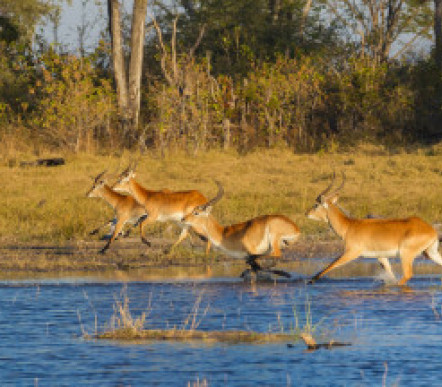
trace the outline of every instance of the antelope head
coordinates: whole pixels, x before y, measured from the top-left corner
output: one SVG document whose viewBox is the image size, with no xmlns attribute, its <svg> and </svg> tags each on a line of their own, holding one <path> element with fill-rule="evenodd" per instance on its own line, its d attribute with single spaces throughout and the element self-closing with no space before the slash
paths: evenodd
<svg viewBox="0 0 442 387">
<path fill-rule="evenodd" d="M 190 213 L 186 215 L 182 218 L 182 222 L 191 226 L 200 224 L 203 221 L 208 217 L 214 205 L 219 201 L 220 201 L 224 194 L 224 189 L 220 182 L 215 180 L 218 187 L 218 191 L 215 197 L 209 200 L 205 204 L 195 207 Z"/>
<path fill-rule="evenodd" d="M 104 177 L 107 171 L 107 169 L 99 173 L 95 178 L 91 178 L 94 180 L 92 187 L 87 191 L 86 196 L 87 197 L 100 197 L 100 191 L 106 182 L 106 180 Z"/>
<path fill-rule="evenodd" d="M 321 221 L 328 222 L 328 216 L 327 211 L 330 204 L 336 204 L 339 197 L 338 192 L 343 188 L 345 181 L 345 175 L 342 171 L 342 181 L 339 187 L 331 191 L 335 181 L 336 175 L 334 171 L 332 178 L 332 180 L 326 189 L 321 192 L 317 197 L 316 202 L 311 209 L 306 212 L 306 216 L 311 219 Z"/>
<path fill-rule="evenodd" d="M 112 187 L 114 190 L 118 191 L 129 192 L 130 190 L 129 184 L 130 180 L 135 178 L 135 172 L 137 164 L 137 163 L 130 162 L 129 166 L 124 170 L 122 171 L 118 177 L 116 182 Z"/>
</svg>

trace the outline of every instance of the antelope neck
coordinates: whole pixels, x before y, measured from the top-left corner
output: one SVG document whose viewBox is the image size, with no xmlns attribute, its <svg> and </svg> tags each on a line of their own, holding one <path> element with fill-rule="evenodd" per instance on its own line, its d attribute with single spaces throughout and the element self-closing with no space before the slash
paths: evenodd
<svg viewBox="0 0 442 387">
<path fill-rule="evenodd" d="M 136 181 L 133 178 L 128 181 L 129 185 L 130 193 L 133 195 L 137 202 L 142 203 L 146 198 L 146 196 L 149 196 L 149 191 L 147 190 L 143 187 Z"/>
<path fill-rule="evenodd" d="M 339 207 L 332 203 L 328 203 L 327 214 L 328 221 L 331 227 L 336 233 L 339 236 L 344 239 L 347 232 L 350 220 L 339 208 Z"/>
<path fill-rule="evenodd" d="M 114 191 L 106 184 L 104 184 L 102 189 L 101 192 L 101 196 L 114 208 L 116 207 L 122 195 Z"/>
<path fill-rule="evenodd" d="M 223 234 L 225 227 L 219 224 L 213 216 L 209 215 L 206 219 L 204 226 L 206 232 L 208 237 L 211 241 L 214 244 L 219 246 L 221 243 L 223 238 Z"/>
</svg>

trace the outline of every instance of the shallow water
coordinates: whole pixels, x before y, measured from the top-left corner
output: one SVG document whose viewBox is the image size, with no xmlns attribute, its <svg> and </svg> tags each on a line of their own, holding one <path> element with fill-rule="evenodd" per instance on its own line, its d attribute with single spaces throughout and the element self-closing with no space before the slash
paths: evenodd
<svg viewBox="0 0 442 387">
<path fill-rule="evenodd" d="M 442 334 L 442 291 L 440 277 L 413 277 L 409 291 L 383 287 L 380 282 L 370 278 L 323 280 L 309 287 L 304 280 L 252 286 L 235 278 L 121 283 L 87 279 L 0 281 L 0 380 L 2 385 L 139 385 L 190 385 L 206 382 L 210 385 L 246 386 L 251 385 L 440 385 Z M 203 330 L 244 329 L 262 332 L 288 332 L 297 324 L 303 328 L 311 318 L 317 340 L 351 342 L 352 346 L 308 352 L 300 341 L 289 347 L 285 344 L 209 344 L 198 342 L 152 342 L 133 344 L 83 339 L 83 331 L 92 334 L 111 324 L 115 301 L 123 299 L 125 294 L 129 300 L 129 307 L 133 317 L 148 313 L 145 328 L 163 328 L 196 325 Z"/>
</svg>

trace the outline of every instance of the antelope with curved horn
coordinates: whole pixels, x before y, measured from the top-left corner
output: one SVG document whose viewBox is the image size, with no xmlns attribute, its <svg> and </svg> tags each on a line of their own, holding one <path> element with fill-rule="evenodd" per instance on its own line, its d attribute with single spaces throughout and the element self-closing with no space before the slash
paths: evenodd
<svg viewBox="0 0 442 387">
<path fill-rule="evenodd" d="M 328 187 L 317 197 L 316 203 L 306 214 L 310 219 L 328 222 L 330 226 L 345 242 L 345 252 L 312 278 L 309 283 L 312 283 L 334 269 L 354 260 L 360 256 L 371 258 L 377 258 L 390 277 L 395 280 L 388 258 L 400 256 L 403 275 L 397 285 L 405 285 L 413 274 L 412 269 L 413 261 L 419 254 L 423 253 L 437 264 L 442 265 L 442 258 L 438 251 L 438 234 L 432 226 L 418 217 L 412 217 L 400 219 L 371 218 L 357 219 L 349 217 L 337 206 L 338 192 L 343 188 L 346 174 L 342 173 L 342 184 L 330 193 L 335 180 L 335 174 L 333 174 L 332 180 Z"/>
<path fill-rule="evenodd" d="M 102 177 L 106 174 L 106 169 L 95 177 L 92 187 L 86 194 L 87 197 L 98 197 L 103 199 L 114 209 L 116 221 L 115 226 L 113 219 L 94 230 L 89 235 L 94 235 L 102 228 L 109 225 L 114 227 L 111 236 L 104 247 L 100 251 L 100 253 L 105 253 L 112 243 L 122 231 L 125 224 L 128 223 L 135 226 L 140 225 L 140 231 L 142 242 L 149 244 L 149 242 L 145 241 L 142 236 L 143 223 L 148 216 L 148 213 L 143 206 L 138 203 L 131 195 L 124 195 L 115 191 L 106 184 L 106 180 Z"/>
<path fill-rule="evenodd" d="M 262 215 L 242 223 L 234 224 L 227 226 L 221 226 L 211 214 L 212 207 L 223 197 L 224 191 L 222 185 L 217 181 L 218 191 L 216 196 L 195 208 L 192 212 L 185 216 L 182 221 L 192 227 L 197 227 L 204 232 L 213 245 L 225 252 L 226 254 L 235 258 L 244 259 L 251 267 L 252 272 L 257 272 L 264 269 L 255 261 L 262 257 L 280 258 L 282 254 L 281 250 L 297 241 L 300 235 L 300 231 L 294 222 L 284 215 Z M 291 275 L 281 270 L 266 270 L 282 276 L 290 277 Z M 247 270 L 242 275 L 243 277 Z"/>
<path fill-rule="evenodd" d="M 189 231 L 189 226 L 183 224 L 181 221 L 184 216 L 192 212 L 194 208 L 207 202 L 206 198 L 203 194 L 196 190 L 180 191 L 175 191 L 163 190 L 159 191 L 153 190 L 148 190 L 135 180 L 135 174 L 136 164 L 132 163 L 119 175 L 116 183 L 112 186 L 114 190 L 127 192 L 134 197 L 137 202 L 145 208 L 149 215 L 145 221 L 146 224 L 157 222 L 163 222 L 172 221 L 178 224 L 182 229 L 181 233 L 177 241 L 167 250 L 171 251 L 187 237 L 190 236 Z M 206 239 L 204 234 L 196 227 L 192 228 L 201 239 Z M 206 248 L 206 254 L 210 248 L 210 242 L 209 241 Z"/>
</svg>

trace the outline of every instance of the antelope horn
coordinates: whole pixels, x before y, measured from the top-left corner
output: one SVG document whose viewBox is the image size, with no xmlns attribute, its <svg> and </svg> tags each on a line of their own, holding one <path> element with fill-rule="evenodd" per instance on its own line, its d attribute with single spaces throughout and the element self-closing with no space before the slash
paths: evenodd
<svg viewBox="0 0 442 387">
<path fill-rule="evenodd" d="M 346 180 L 346 176 L 344 172 L 342 170 L 342 181 L 339 187 L 333 191 L 333 195 L 339 192 L 344 186 Z"/>
<path fill-rule="evenodd" d="M 206 208 L 215 204 L 222 198 L 224 194 L 224 190 L 222 185 L 219 181 L 215 180 L 215 184 L 216 183 L 218 187 L 218 191 L 215 197 L 211 199 L 205 204 L 204 204 L 203 208 Z"/>
<path fill-rule="evenodd" d="M 132 169 L 131 166 L 131 162 L 119 175 L 120 178 L 124 176 L 123 175 L 127 174 Z"/>
<path fill-rule="evenodd" d="M 108 169 L 106 169 L 104 170 L 95 177 L 94 182 L 97 183 L 100 178 L 106 173 Z"/>
<path fill-rule="evenodd" d="M 137 159 L 132 162 L 134 163 L 131 163 L 131 169 L 134 173 L 137 167 L 141 157 L 138 157 Z"/>
<path fill-rule="evenodd" d="M 329 192 L 333 185 L 335 180 L 336 175 L 335 171 L 333 171 L 332 180 L 327 188 L 318 195 L 316 199 L 317 202 L 321 202 L 323 197 Z"/>
<path fill-rule="evenodd" d="M 111 173 L 114 175 L 117 175 L 118 173 L 119 168 L 120 170 L 121 164 L 121 158 L 119 158 L 117 166 L 115 167 Z"/>
</svg>

